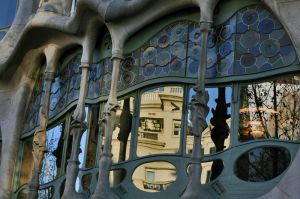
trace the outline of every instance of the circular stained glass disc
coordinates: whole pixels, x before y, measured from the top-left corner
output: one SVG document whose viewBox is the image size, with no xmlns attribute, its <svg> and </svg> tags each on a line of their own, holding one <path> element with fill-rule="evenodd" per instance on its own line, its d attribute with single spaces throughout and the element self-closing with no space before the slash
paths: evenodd
<svg viewBox="0 0 300 199">
<path fill-rule="evenodd" d="M 161 36 L 158 40 L 158 45 L 162 48 L 163 48 L 167 47 L 169 43 L 169 39 L 168 35 L 165 35 Z"/>
<path fill-rule="evenodd" d="M 219 51 L 220 55 L 223 57 L 224 57 L 231 53 L 232 49 L 232 45 L 231 42 L 227 41 L 221 45 Z"/>
<path fill-rule="evenodd" d="M 181 68 L 183 64 L 182 61 L 181 61 L 177 59 L 176 59 L 172 61 L 171 64 L 171 70 L 173 71 L 177 71 L 181 69 L 179 68 Z"/>
<path fill-rule="evenodd" d="M 183 43 L 180 43 L 178 42 L 174 44 L 171 48 L 171 53 L 176 56 L 180 58 L 180 59 L 184 59 L 186 55 L 185 47 Z"/>
<path fill-rule="evenodd" d="M 152 64 L 149 64 L 145 65 L 145 66 L 143 70 L 144 77 L 145 76 L 151 76 L 155 71 L 155 66 Z"/>
<path fill-rule="evenodd" d="M 223 40 L 227 40 L 229 37 L 230 39 L 230 37 L 232 33 L 230 26 L 226 25 L 228 26 L 223 26 L 221 31 L 220 36 Z"/>
<path fill-rule="evenodd" d="M 157 64 L 161 66 L 163 66 L 167 64 L 171 61 L 171 54 L 167 51 L 165 50 L 157 54 Z"/>
<path fill-rule="evenodd" d="M 264 41 L 263 41 L 260 47 L 260 50 L 263 55 L 263 56 L 268 57 L 272 57 L 276 55 L 280 50 L 280 43 L 276 40 L 272 39 L 268 39 Z"/>
<path fill-rule="evenodd" d="M 192 75 L 193 74 L 197 73 L 198 69 L 198 62 L 192 61 L 189 65 L 189 71 Z"/>
<path fill-rule="evenodd" d="M 245 67 L 249 67 L 253 65 L 255 63 L 256 59 L 256 57 L 252 54 L 248 53 L 241 56 L 241 65 Z"/>
<path fill-rule="evenodd" d="M 122 76 L 123 82 L 127 84 L 131 84 L 134 78 L 132 77 L 134 77 L 133 73 L 128 71 L 129 72 L 125 72 Z"/>
<path fill-rule="evenodd" d="M 156 56 L 157 52 L 155 48 L 153 47 L 148 47 L 143 53 L 143 57 L 146 61 L 150 61 L 151 60 Z"/>
<path fill-rule="evenodd" d="M 263 20 L 259 23 L 258 27 L 260 32 L 267 34 L 271 33 L 275 26 L 274 21 L 268 18 Z"/>
<path fill-rule="evenodd" d="M 254 10 L 248 10 L 246 11 L 245 11 L 242 17 L 243 22 L 247 25 L 250 25 L 256 22 L 258 18 L 258 15 L 256 11 Z"/>
<path fill-rule="evenodd" d="M 247 31 L 244 35 L 243 33 L 240 39 L 241 45 L 245 48 L 249 48 L 254 47 L 258 44 L 260 37 L 259 33 L 258 33 L 254 31 L 250 30 L 251 31 Z"/>
</svg>

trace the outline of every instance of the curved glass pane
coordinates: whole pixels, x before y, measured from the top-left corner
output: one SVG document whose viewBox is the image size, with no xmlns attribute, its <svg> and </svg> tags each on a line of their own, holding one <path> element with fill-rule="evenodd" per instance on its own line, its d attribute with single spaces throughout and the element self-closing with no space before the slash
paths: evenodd
<svg viewBox="0 0 300 199">
<path fill-rule="evenodd" d="M 183 88 L 178 86 L 166 86 L 149 90 L 143 93 L 141 97 L 140 115 L 140 119 L 138 133 L 137 156 L 145 156 L 154 154 L 167 153 L 174 153 L 178 152 L 180 143 L 181 127 L 182 114 L 183 98 Z"/>
<path fill-rule="evenodd" d="M 219 88 L 205 88 L 209 95 L 208 108 L 209 106 L 209 112 L 206 118 L 206 123 L 207 121 L 208 126 L 202 133 L 201 141 L 202 147 L 202 154 L 210 154 L 221 151 L 229 147 L 230 141 L 229 136 L 230 132 L 231 114 L 231 99 L 232 91 L 231 87 L 223 87 Z M 192 131 L 192 123 L 190 114 L 190 110 L 188 110 L 188 124 L 186 142 L 186 153 L 191 154 L 193 146 L 194 138 Z M 189 92 L 189 103 L 191 103 L 192 97 L 196 93 L 192 87 Z"/>
<path fill-rule="evenodd" d="M 46 142 L 47 148 L 47 153 L 44 154 L 43 164 L 41 173 L 39 178 L 40 184 L 44 184 L 49 182 L 53 180 L 59 175 L 61 167 L 63 143 L 64 143 L 63 137 L 64 127 L 64 123 L 62 123 L 58 125 L 51 129 L 46 132 L 47 140 L 47 144 Z"/>
<path fill-rule="evenodd" d="M 235 172 L 238 177 L 243 180 L 247 181 L 258 182 L 270 180 L 280 175 L 289 165 L 291 160 L 290 158 L 290 154 L 288 150 L 284 148 L 274 147 L 259 147 L 251 150 L 247 152 L 240 156 L 236 162 L 235 167 Z"/>
<path fill-rule="evenodd" d="M 118 124 L 113 132 L 112 141 L 112 149 L 113 157 L 112 159 L 113 163 L 121 162 L 127 160 L 128 160 L 129 156 L 130 148 L 131 135 L 132 127 L 132 117 L 134 109 L 134 105 L 135 101 L 133 97 L 129 97 L 123 100 L 119 101 L 118 100 L 119 106 L 116 113 L 118 121 Z"/>
<path fill-rule="evenodd" d="M 177 177 L 176 168 L 175 166 L 167 162 L 163 162 L 159 161 L 160 162 L 152 162 L 140 165 L 141 166 L 137 167 L 133 174 L 132 179 L 134 185 L 139 189 L 146 192 L 158 192 L 166 190 L 172 183 L 174 183 Z"/>
<path fill-rule="evenodd" d="M 239 140 L 242 142 L 255 139 L 270 138 L 295 141 L 299 139 L 300 128 L 300 75 L 295 75 L 282 79 L 275 79 L 271 81 L 243 86 L 240 91 L 240 121 Z"/>
</svg>

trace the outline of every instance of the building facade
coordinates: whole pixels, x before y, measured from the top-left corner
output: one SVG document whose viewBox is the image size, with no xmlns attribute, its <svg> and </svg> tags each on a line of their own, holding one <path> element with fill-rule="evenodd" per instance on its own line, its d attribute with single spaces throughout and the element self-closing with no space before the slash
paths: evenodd
<svg viewBox="0 0 300 199">
<path fill-rule="evenodd" d="M 298 0 L 164 0 L 158 1 L 142 0 L 6 0 L 0 3 L 0 147 L 0 199 L 96 198 L 115 199 L 151 198 L 214 199 L 236 199 L 299 198 L 300 174 L 298 170 L 300 163 L 300 66 L 299 59 L 300 45 L 298 12 L 300 5 Z"/>
</svg>

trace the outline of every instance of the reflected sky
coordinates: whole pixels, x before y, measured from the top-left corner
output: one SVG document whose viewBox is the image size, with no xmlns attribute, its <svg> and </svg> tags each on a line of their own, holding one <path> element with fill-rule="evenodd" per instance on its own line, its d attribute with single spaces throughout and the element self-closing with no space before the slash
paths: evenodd
<svg viewBox="0 0 300 199">
<path fill-rule="evenodd" d="M 207 88 L 204 90 L 208 91 L 209 97 L 208 105 L 209 109 L 210 109 L 208 114 L 206 118 L 206 121 L 209 125 L 210 121 L 210 120 L 213 116 L 211 110 L 212 108 L 216 108 L 217 103 L 216 103 L 215 99 L 219 98 L 218 97 L 218 88 Z M 225 92 L 226 99 L 226 103 L 227 103 L 231 102 L 232 88 L 230 87 L 226 87 Z M 192 87 L 189 92 L 189 102 L 190 102 L 192 97 L 195 93 L 194 89 Z M 227 113 L 230 114 L 231 114 L 231 106 L 227 108 Z"/>
</svg>

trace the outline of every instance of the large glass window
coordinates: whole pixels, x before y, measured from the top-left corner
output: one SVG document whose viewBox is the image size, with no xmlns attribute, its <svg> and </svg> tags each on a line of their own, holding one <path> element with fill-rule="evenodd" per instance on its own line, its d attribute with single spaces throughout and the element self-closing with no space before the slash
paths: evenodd
<svg viewBox="0 0 300 199">
<path fill-rule="evenodd" d="M 240 92 L 240 119 L 239 140 L 242 142 L 255 139 L 270 138 L 288 140 L 294 141 L 299 139 L 300 115 L 300 75 L 296 75 L 281 79 L 275 79 L 270 81 L 242 86 Z"/>
<path fill-rule="evenodd" d="M 182 116 L 183 98 L 183 88 L 179 86 L 166 86 L 144 91 L 141 96 L 140 111 L 140 118 L 138 132 L 137 155 L 140 156 L 144 156 L 153 154 L 170 153 L 174 153 L 178 152 L 180 145 L 180 133 Z"/>
</svg>

